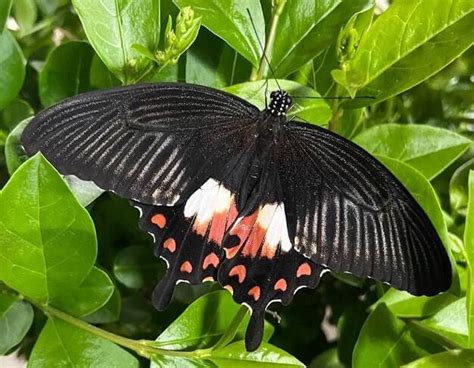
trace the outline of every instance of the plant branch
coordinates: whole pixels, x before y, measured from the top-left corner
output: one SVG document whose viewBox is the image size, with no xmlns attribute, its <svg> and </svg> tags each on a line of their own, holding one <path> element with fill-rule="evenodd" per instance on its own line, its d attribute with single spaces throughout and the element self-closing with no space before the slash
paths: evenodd
<svg viewBox="0 0 474 368">
<path fill-rule="evenodd" d="M 251 80 L 258 80 L 263 78 L 269 66 L 268 64 L 272 53 L 276 35 L 277 27 L 279 22 L 280 16 L 286 4 L 287 0 L 276 0 L 273 8 L 271 24 L 269 33 L 263 51 L 263 53 L 259 67 L 257 72 L 251 76 Z"/>
</svg>

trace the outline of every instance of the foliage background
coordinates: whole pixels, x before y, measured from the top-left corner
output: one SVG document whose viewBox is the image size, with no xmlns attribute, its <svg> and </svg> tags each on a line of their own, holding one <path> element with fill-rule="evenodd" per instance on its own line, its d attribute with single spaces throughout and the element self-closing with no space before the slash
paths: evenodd
<svg viewBox="0 0 474 368">
<path fill-rule="evenodd" d="M 474 3 L 470 0 L 396 0 L 385 10 L 368 0 L 174 0 L 72 0 L 1 0 L 0 13 L 0 209 L 0 355 L 19 348 L 31 367 L 128 367 L 151 366 L 263 366 L 268 365 L 330 367 L 389 367 L 474 366 L 474 302 L 472 277 L 474 264 L 474 99 Z M 161 314 L 152 309 L 149 298 L 154 285 L 164 272 L 163 264 L 152 257 L 151 239 L 137 229 L 137 213 L 123 200 L 111 194 L 70 177 L 64 179 L 39 155 L 26 162 L 17 140 L 29 118 L 43 108 L 81 92 L 146 81 L 184 81 L 226 89 L 262 106 L 265 77 L 273 77 L 261 55 L 259 39 L 266 44 L 266 53 L 280 85 L 294 95 L 317 96 L 374 96 L 352 100 L 300 100 L 291 113 L 333 130 L 368 149 L 401 179 L 428 213 L 452 256 L 456 276 L 450 291 L 434 297 L 415 297 L 369 280 L 334 274 L 325 276 L 317 290 L 301 290 L 289 308 L 273 305 L 265 331 L 266 343 L 255 353 L 245 353 L 242 342 L 247 317 L 223 290 L 210 283 L 200 286 L 179 285 L 171 307 Z M 247 10 L 252 14 L 256 31 L 252 29 Z"/>
</svg>

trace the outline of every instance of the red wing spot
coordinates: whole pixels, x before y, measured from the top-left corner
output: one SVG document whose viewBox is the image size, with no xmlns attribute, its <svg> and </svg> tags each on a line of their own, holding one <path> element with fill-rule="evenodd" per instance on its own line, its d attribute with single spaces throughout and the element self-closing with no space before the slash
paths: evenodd
<svg viewBox="0 0 474 368">
<path fill-rule="evenodd" d="M 176 241 L 172 238 L 168 238 L 163 244 L 163 248 L 166 249 L 168 249 L 171 253 L 175 252 L 176 248 Z"/>
<path fill-rule="evenodd" d="M 215 269 L 217 267 L 220 262 L 219 258 L 218 257 L 215 253 L 212 252 L 206 256 L 203 262 L 203 268 L 204 270 L 208 268 L 208 267 L 212 265 Z"/>
<path fill-rule="evenodd" d="M 311 275 L 311 266 L 306 262 L 305 262 L 298 267 L 296 275 L 297 277 L 298 278 L 302 276 L 306 276 Z"/>
<path fill-rule="evenodd" d="M 248 295 L 253 297 L 255 301 L 257 301 L 259 300 L 261 291 L 259 286 L 255 286 L 248 291 Z"/>
<path fill-rule="evenodd" d="M 285 292 L 287 289 L 287 283 L 285 279 L 284 278 L 280 278 L 275 284 L 274 286 L 274 290 L 278 291 L 279 290 L 283 292 Z"/>
<path fill-rule="evenodd" d="M 184 261 L 186 262 L 183 262 L 180 268 L 180 270 L 181 272 L 190 273 L 192 272 L 193 268 L 190 262 L 188 261 Z"/>
<path fill-rule="evenodd" d="M 231 285 L 225 285 L 224 288 L 230 292 L 232 295 L 233 293 L 233 289 Z"/>
<path fill-rule="evenodd" d="M 230 248 L 224 248 L 226 253 L 226 257 L 229 259 L 233 258 L 236 255 L 240 248 L 240 245 L 237 245 L 237 246 Z"/>
<path fill-rule="evenodd" d="M 151 218 L 151 222 L 156 225 L 161 229 L 163 229 L 166 225 L 166 218 L 163 214 L 159 213 L 160 214 L 156 214 Z"/>
<path fill-rule="evenodd" d="M 245 280 L 246 274 L 246 269 L 244 265 L 239 265 L 235 266 L 230 270 L 229 275 L 230 277 L 237 275 L 239 283 L 241 283 Z"/>
</svg>

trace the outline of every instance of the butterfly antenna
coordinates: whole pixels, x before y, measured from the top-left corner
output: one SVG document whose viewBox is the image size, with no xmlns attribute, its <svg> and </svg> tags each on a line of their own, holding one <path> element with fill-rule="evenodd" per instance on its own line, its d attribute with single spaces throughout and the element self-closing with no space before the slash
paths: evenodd
<svg viewBox="0 0 474 368">
<path fill-rule="evenodd" d="M 272 75 L 277 85 L 279 90 L 282 91 L 277 79 L 276 80 L 276 75 L 274 71 L 266 54 L 266 46 L 265 44 L 265 48 L 259 38 L 258 33 L 249 9 L 247 7 L 246 10 L 249 16 L 251 23 L 253 29 L 258 42 L 260 47 L 262 51 L 262 55 L 265 60 Z"/>
</svg>

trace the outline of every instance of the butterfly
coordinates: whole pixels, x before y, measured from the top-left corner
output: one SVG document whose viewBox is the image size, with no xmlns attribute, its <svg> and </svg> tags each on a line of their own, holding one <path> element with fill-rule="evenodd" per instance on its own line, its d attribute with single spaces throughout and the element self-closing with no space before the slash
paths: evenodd
<svg viewBox="0 0 474 368">
<path fill-rule="evenodd" d="M 171 299 L 176 284 L 182 282 L 197 284 L 207 281 L 216 281 L 231 292 L 235 301 L 248 307 L 252 313 L 245 337 L 247 350 L 255 350 L 262 341 L 265 311 L 276 300 L 287 306 L 299 288 L 315 288 L 326 271 L 348 272 L 361 277 L 370 277 L 415 295 L 433 295 L 448 289 L 451 282 L 450 260 L 441 240 L 426 214 L 400 182 L 379 162 L 356 144 L 323 128 L 287 118 L 286 113 L 292 105 L 292 98 L 283 90 L 272 91 L 270 103 L 263 111 L 237 96 L 203 86 L 181 83 L 145 84 L 83 94 L 60 103 L 37 114 L 22 134 L 21 141 L 28 155 L 41 151 L 62 174 L 71 174 L 130 200 L 140 211 L 140 228 L 153 235 L 156 255 L 167 262 L 167 273 L 155 288 L 152 298 L 157 310 L 165 309 Z"/>
</svg>

